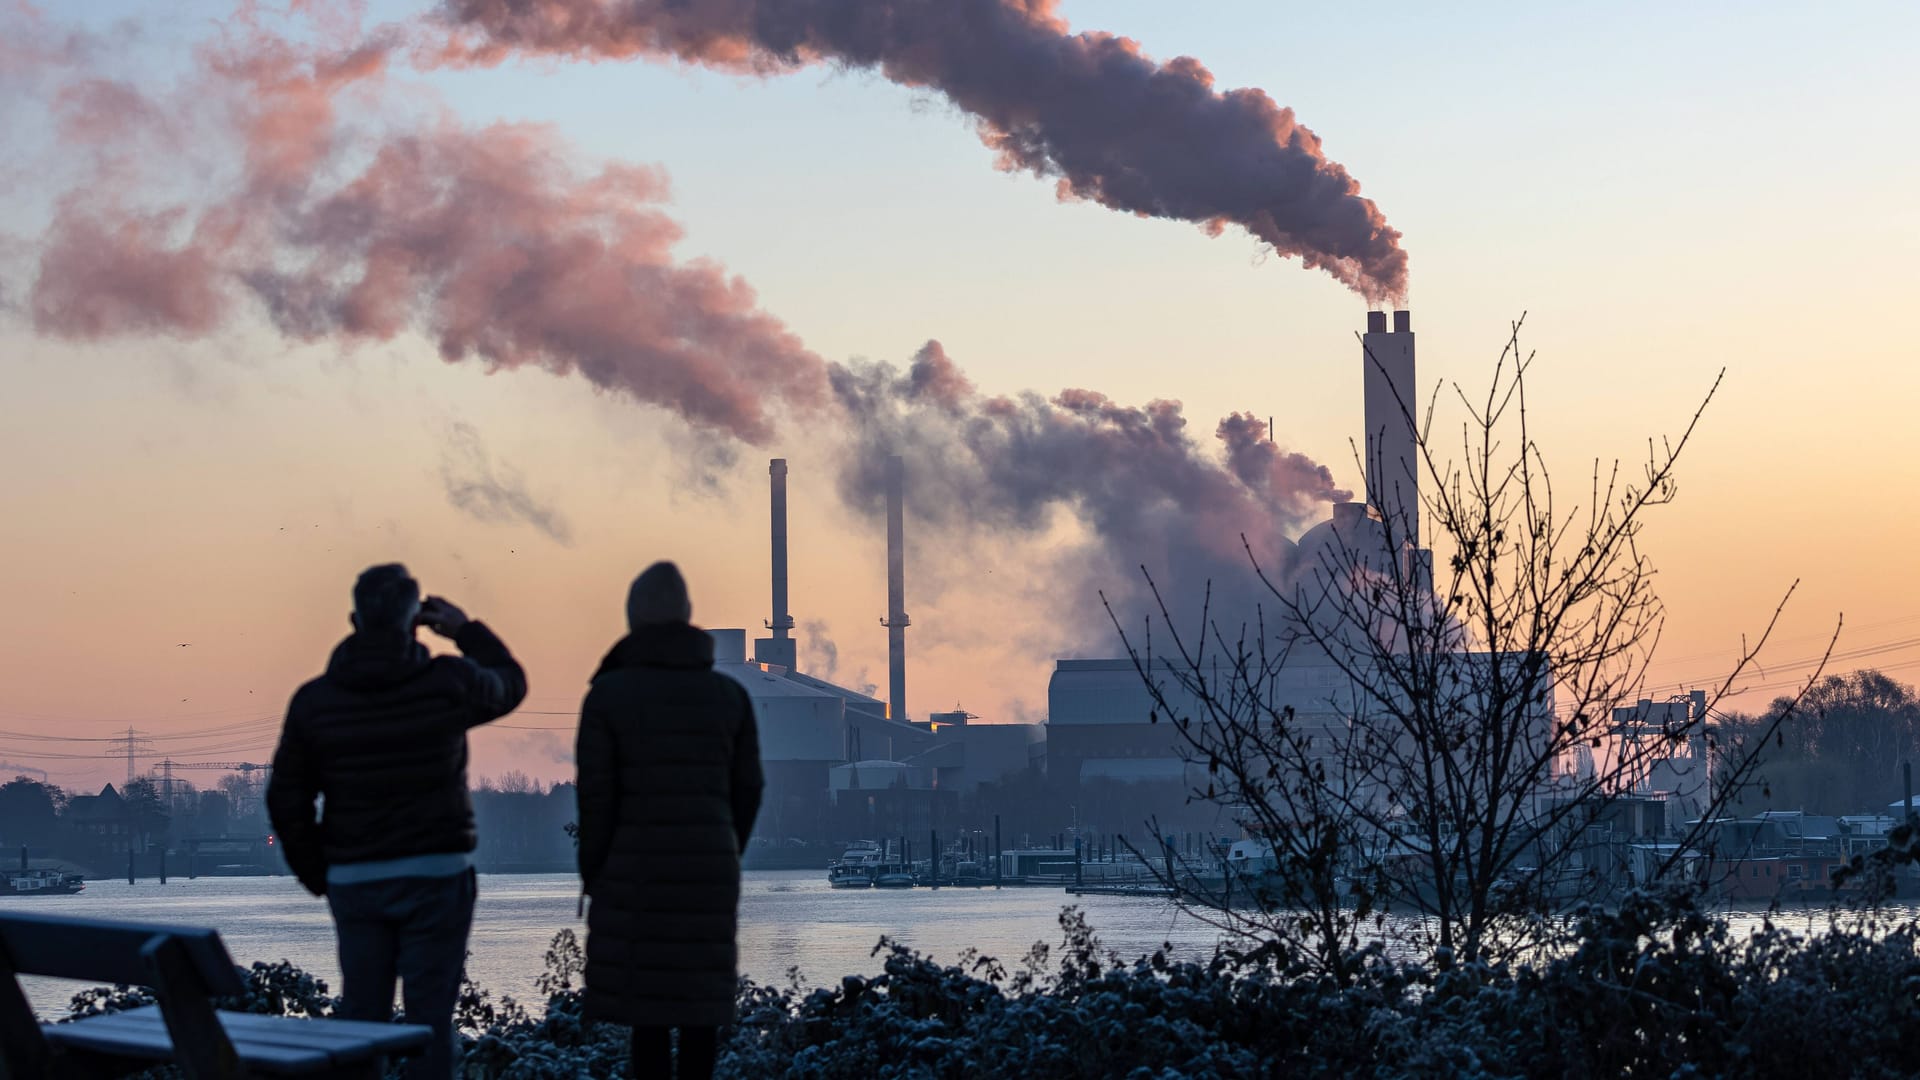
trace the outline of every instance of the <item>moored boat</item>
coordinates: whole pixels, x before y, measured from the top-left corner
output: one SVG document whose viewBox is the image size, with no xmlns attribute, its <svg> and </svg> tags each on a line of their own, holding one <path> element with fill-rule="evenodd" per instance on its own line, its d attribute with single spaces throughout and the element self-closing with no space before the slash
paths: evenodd
<svg viewBox="0 0 1920 1080">
<path fill-rule="evenodd" d="M 874 884 L 876 873 L 884 858 L 884 854 L 879 844 L 871 841 L 857 841 L 848 847 L 839 858 L 828 866 L 828 881 L 833 888 L 868 888 Z"/>
<path fill-rule="evenodd" d="M 871 886 L 873 882 L 871 869 L 865 866 L 837 863 L 828 867 L 828 881 L 833 888 L 866 888 Z"/>
<path fill-rule="evenodd" d="M 912 888 L 916 883 L 912 868 L 903 864 L 895 863 L 876 867 L 872 882 L 874 888 Z"/>
<path fill-rule="evenodd" d="M 25 869 L 0 872 L 0 896 L 57 895 L 69 895 L 81 892 L 84 888 L 84 878 L 80 874 L 48 869 Z"/>
</svg>

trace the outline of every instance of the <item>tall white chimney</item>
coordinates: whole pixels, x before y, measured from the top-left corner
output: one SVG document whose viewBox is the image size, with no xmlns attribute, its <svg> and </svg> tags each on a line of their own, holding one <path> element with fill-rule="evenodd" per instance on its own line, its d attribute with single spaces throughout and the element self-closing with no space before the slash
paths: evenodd
<svg viewBox="0 0 1920 1080">
<path fill-rule="evenodd" d="M 1363 341 L 1366 501 L 1389 522 L 1395 542 L 1418 549 L 1421 506 L 1419 495 L 1420 460 L 1417 447 L 1418 388 L 1415 361 L 1415 341 L 1407 309 L 1392 312 L 1392 331 L 1388 331 L 1387 312 L 1369 311 Z"/>
</svg>

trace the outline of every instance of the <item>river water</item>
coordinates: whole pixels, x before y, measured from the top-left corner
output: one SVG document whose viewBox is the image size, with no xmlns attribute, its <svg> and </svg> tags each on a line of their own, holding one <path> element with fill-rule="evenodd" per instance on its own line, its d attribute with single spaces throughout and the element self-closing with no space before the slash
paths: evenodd
<svg viewBox="0 0 1920 1080">
<path fill-rule="evenodd" d="M 1220 936 L 1217 930 L 1155 898 L 1071 896 L 1056 888 L 861 890 L 831 890 L 821 870 L 748 872 L 744 876 L 740 913 L 740 973 L 762 983 L 783 983 L 793 967 L 812 985 L 836 984 L 844 974 L 877 973 L 883 960 L 870 954 L 883 934 L 948 963 L 970 946 L 1013 966 L 1036 941 L 1059 944 L 1058 916 L 1063 905 L 1078 902 L 1104 942 L 1130 958 L 1171 942 L 1181 956 L 1206 955 Z M 325 900 L 311 898 L 289 877 L 210 878 L 88 882 L 84 893 L 61 897 L 0 897 L 0 909 L 215 927 L 237 963 L 288 960 L 340 989 L 332 925 Z M 468 973 L 477 984 L 532 1004 L 541 1000 L 534 987 L 549 941 L 565 926 L 584 936 L 584 923 L 577 917 L 578 877 L 561 875 L 480 875 Z M 45 979 L 23 979 L 32 1005 L 46 1018 L 60 1013 L 79 984 Z"/>
<path fill-rule="evenodd" d="M 1157 898 L 1068 895 L 1058 888 L 831 890 L 821 870 L 748 872 L 744 876 L 739 918 L 739 971 L 760 983 L 784 983 L 793 968 L 811 985 L 835 985 L 844 974 L 876 974 L 883 962 L 871 950 L 883 934 L 946 963 L 970 947 L 1014 967 L 1036 941 L 1059 945 L 1059 911 L 1070 903 L 1082 908 L 1103 944 L 1130 960 L 1168 943 L 1179 958 L 1207 956 L 1222 936 L 1217 929 Z M 289 877 L 212 878 L 89 882 L 82 894 L 60 897 L 0 897 L 0 909 L 217 927 L 237 963 L 288 960 L 340 989 L 332 926 L 326 902 L 309 896 Z M 468 971 L 478 985 L 533 1005 L 541 1002 L 535 986 L 548 944 L 557 931 L 568 926 L 585 935 L 577 910 L 579 880 L 571 874 L 480 876 Z M 58 1016 L 79 984 L 45 979 L 23 979 L 30 1002 L 43 1017 Z M 1780 925 L 1805 932 L 1825 924 L 1818 911 L 1781 915 Z M 1758 923 L 1758 914 L 1728 913 L 1736 931 Z M 1920 913 L 1905 906 L 1894 914 L 1912 918 Z"/>
</svg>

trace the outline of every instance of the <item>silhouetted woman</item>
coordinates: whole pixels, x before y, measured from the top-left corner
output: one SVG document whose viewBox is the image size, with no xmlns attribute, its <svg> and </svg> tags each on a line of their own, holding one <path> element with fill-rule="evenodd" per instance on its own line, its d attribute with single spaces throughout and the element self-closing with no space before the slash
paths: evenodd
<svg viewBox="0 0 1920 1080">
<path fill-rule="evenodd" d="M 632 584 L 627 605 L 630 632 L 606 654 L 584 702 L 577 742 L 580 871 L 589 897 L 585 1008 L 588 1018 L 631 1025 L 634 1077 L 672 1077 L 670 1030 L 678 1027 L 680 1080 L 710 1077 L 717 1054 L 718 1029 L 732 1022 L 736 989 L 736 926 L 742 853 L 758 810 L 763 784 L 755 716 L 743 686 L 713 669 L 713 641 L 693 624 L 686 583 L 673 563 L 659 561 Z"/>
</svg>

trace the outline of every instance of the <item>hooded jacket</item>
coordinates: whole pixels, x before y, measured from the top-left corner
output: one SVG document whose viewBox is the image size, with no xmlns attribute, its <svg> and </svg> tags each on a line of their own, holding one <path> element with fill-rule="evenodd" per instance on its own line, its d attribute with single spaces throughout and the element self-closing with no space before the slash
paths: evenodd
<svg viewBox="0 0 1920 1080">
<path fill-rule="evenodd" d="M 584 702 L 577 746 L 580 871 L 592 902 L 588 917 L 586 1009 L 590 1017 L 627 1024 L 663 1026 L 721 1026 L 732 1020 L 736 988 L 736 925 L 740 883 L 740 857 L 760 806 L 763 783 L 755 716 L 745 687 L 713 669 L 713 641 L 705 632 L 684 622 L 640 625 L 608 653 Z"/>
<path fill-rule="evenodd" d="M 504 644 L 482 623 L 468 621 L 453 638 L 464 655 L 434 657 L 406 631 L 355 632 L 336 647 L 324 674 L 300 687 L 290 702 L 266 795 L 270 818 L 290 869 L 311 893 L 324 894 L 328 866 L 428 854 L 472 852 L 476 845 L 473 811 L 467 788 L 467 730 L 511 712 L 526 695 L 525 675 Z M 316 810 L 316 797 L 323 797 L 323 811 Z"/>
</svg>

